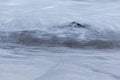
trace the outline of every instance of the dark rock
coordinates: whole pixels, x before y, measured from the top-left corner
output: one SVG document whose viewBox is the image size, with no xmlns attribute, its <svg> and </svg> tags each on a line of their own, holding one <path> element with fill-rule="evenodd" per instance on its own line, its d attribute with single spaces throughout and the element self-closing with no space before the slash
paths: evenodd
<svg viewBox="0 0 120 80">
<path fill-rule="evenodd" d="M 86 26 L 74 21 L 74 22 L 69 23 L 68 27 L 81 28 L 86 28 Z"/>
</svg>

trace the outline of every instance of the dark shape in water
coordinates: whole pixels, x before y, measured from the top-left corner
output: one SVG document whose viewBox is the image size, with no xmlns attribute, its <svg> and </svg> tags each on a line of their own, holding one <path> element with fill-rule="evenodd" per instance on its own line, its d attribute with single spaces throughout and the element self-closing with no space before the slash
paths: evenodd
<svg viewBox="0 0 120 80">
<path fill-rule="evenodd" d="M 68 27 L 81 28 L 86 28 L 86 26 L 74 21 L 70 23 L 69 23 Z"/>
</svg>

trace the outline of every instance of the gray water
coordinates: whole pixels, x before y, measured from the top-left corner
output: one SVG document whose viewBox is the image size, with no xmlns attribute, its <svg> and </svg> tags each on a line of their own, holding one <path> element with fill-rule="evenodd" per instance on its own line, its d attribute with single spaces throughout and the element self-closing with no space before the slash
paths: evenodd
<svg viewBox="0 0 120 80">
<path fill-rule="evenodd" d="M 118 0 L 112 1 L 114 0 L 104 0 L 100 1 L 92 0 L 68 0 L 64 1 L 60 0 L 53 0 L 49 1 L 47 0 L 43 0 L 39 1 L 39 0 L 30 1 L 26 0 L 22 1 L 16 0 L 13 0 L 9 1 L 1 1 L 0 6 L 0 17 L 1 15 L 0 22 L 0 41 L 2 42 L 9 43 L 9 42 L 26 45 L 43 46 L 53 46 L 82 47 L 86 47 L 86 46 L 90 47 L 101 48 L 101 47 L 105 48 L 109 47 L 111 48 L 120 46 L 120 41 L 119 37 L 120 33 L 119 22 L 119 4 L 120 2 Z M 83 26 L 85 27 L 75 27 L 77 23 Z M 76 22 L 75 25 L 71 24 L 72 22 Z"/>
<path fill-rule="evenodd" d="M 120 37 L 119 39 L 120 31 L 120 5 L 119 7 L 120 1 L 118 0 L 99 0 L 101 1 L 93 0 L 0 0 L 0 80 L 90 80 L 120 80 L 120 65 L 120 61 L 119 57 L 120 57 L 119 51 L 120 45 Z"/>
</svg>

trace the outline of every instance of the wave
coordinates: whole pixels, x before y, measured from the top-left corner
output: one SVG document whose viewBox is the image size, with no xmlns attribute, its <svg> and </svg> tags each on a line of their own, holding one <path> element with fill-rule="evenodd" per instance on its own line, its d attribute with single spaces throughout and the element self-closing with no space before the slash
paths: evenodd
<svg viewBox="0 0 120 80">
<path fill-rule="evenodd" d="M 106 29 L 102 31 L 97 28 L 93 27 L 89 25 L 83 24 L 81 24 L 77 22 L 72 22 L 61 25 L 57 25 L 57 26 L 50 27 L 44 30 L 27 30 L 17 31 L 5 32 L 1 31 L 0 34 L 0 42 L 3 43 L 13 43 L 22 45 L 31 46 L 47 46 L 47 47 L 51 46 L 53 47 L 58 46 L 69 47 L 86 48 L 109 48 L 120 47 L 120 40 L 119 36 L 120 34 L 119 32 L 115 32 L 109 29 Z"/>
</svg>

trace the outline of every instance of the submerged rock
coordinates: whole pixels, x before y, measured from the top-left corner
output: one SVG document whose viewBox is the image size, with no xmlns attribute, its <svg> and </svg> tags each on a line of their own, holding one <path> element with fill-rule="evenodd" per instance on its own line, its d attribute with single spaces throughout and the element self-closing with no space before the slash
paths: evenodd
<svg viewBox="0 0 120 80">
<path fill-rule="evenodd" d="M 86 28 L 86 26 L 77 22 L 74 21 L 74 22 L 69 23 L 67 27 L 80 28 Z"/>
</svg>

